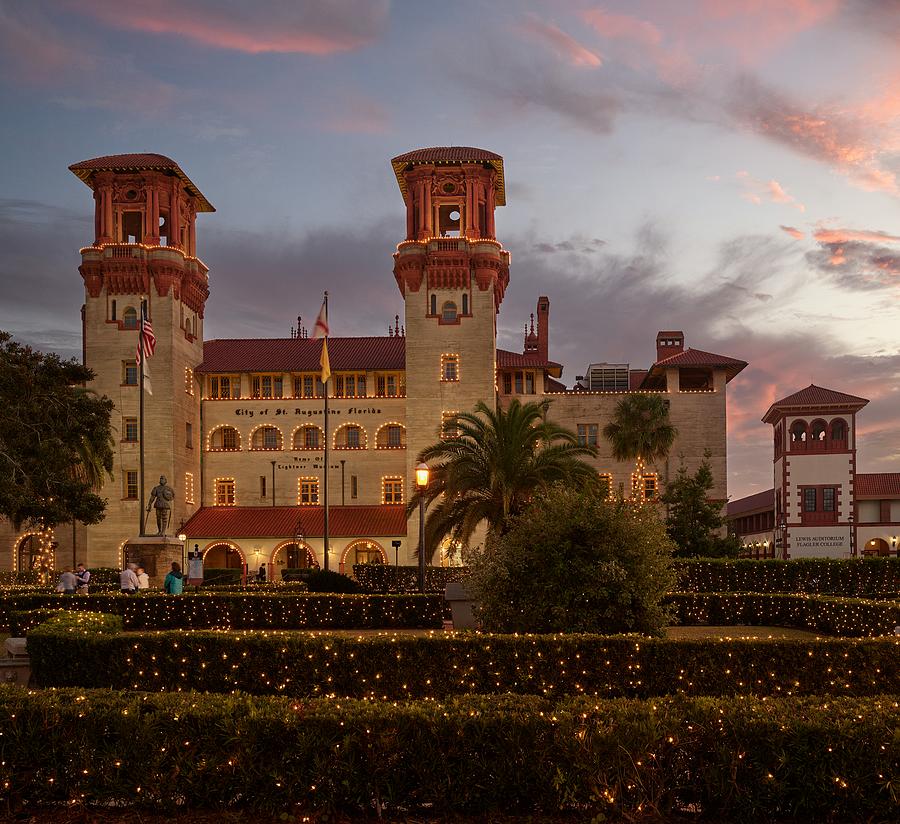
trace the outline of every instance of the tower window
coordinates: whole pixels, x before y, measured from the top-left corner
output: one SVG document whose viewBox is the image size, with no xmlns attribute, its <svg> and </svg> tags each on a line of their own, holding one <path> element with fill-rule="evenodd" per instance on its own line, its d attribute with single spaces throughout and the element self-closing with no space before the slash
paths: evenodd
<svg viewBox="0 0 900 824">
<path fill-rule="evenodd" d="M 142 243 L 143 213 L 139 211 L 125 211 L 122 216 L 122 233 L 121 242 L 128 243 Z"/>
<path fill-rule="evenodd" d="M 460 236 L 461 221 L 461 207 L 456 204 L 446 204 L 439 207 L 439 228 L 441 237 L 456 237 Z"/>
<path fill-rule="evenodd" d="M 110 309 L 110 319 L 113 321 L 117 320 L 117 301 L 112 299 Z"/>
<path fill-rule="evenodd" d="M 432 316 L 437 315 L 437 297 L 434 293 L 430 297 L 430 313 Z"/>
<path fill-rule="evenodd" d="M 454 382 L 459 381 L 459 354 L 443 354 L 441 357 L 441 380 L 445 382 Z"/>
<path fill-rule="evenodd" d="M 441 314 L 441 322 L 450 323 L 457 321 L 457 306 L 455 302 L 447 301 L 442 305 Z"/>
<path fill-rule="evenodd" d="M 130 500 L 134 500 L 138 498 L 138 474 L 137 470 L 126 470 L 124 474 L 124 498 Z"/>
<path fill-rule="evenodd" d="M 305 478 L 300 478 L 298 482 L 298 503 L 301 505 L 317 505 L 319 501 L 319 483 L 318 478 L 307 477 Z"/>
<path fill-rule="evenodd" d="M 135 443 L 138 442 L 138 425 L 137 418 L 133 417 L 126 417 L 124 420 L 124 425 L 123 442 Z"/>
<path fill-rule="evenodd" d="M 123 361 L 123 385 L 136 386 L 138 383 L 138 368 L 135 361 Z"/>
<path fill-rule="evenodd" d="M 598 446 L 598 424 L 577 424 L 577 440 L 579 446 Z"/>
<path fill-rule="evenodd" d="M 233 478 L 217 478 L 215 481 L 215 505 L 220 506 L 231 506 L 235 504 L 235 482 Z"/>
<path fill-rule="evenodd" d="M 403 503 L 403 479 L 400 477 L 386 477 L 382 479 L 382 504 L 399 504 Z"/>
<path fill-rule="evenodd" d="M 469 315 L 469 297 L 467 293 L 462 294 L 462 315 Z"/>
<path fill-rule="evenodd" d="M 127 307 L 123 314 L 123 325 L 125 329 L 138 329 L 138 318 L 136 309 L 133 307 Z"/>
</svg>

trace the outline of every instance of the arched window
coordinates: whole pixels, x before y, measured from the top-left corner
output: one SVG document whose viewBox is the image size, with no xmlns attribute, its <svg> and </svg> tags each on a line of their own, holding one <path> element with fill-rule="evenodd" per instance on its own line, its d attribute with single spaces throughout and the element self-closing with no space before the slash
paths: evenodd
<svg viewBox="0 0 900 824">
<path fill-rule="evenodd" d="M 344 424 L 335 432 L 334 439 L 334 449 L 366 449 L 366 434 L 364 429 L 358 425 L 354 424 Z"/>
<path fill-rule="evenodd" d="M 807 423 L 802 420 L 797 420 L 790 426 L 790 443 L 792 452 L 806 449 L 808 430 Z"/>
<path fill-rule="evenodd" d="M 378 543 L 368 540 L 361 540 L 354 542 L 347 546 L 342 555 L 340 566 L 342 572 L 348 566 L 360 565 L 371 563 L 387 563 L 387 556 L 384 550 Z"/>
<path fill-rule="evenodd" d="M 210 433 L 208 444 L 209 451 L 238 451 L 241 449 L 240 434 L 234 427 L 228 426 L 220 426 Z"/>
<path fill-rule="evenodd" d="M 261 426 L 253 431 L 251 441 L 251 450 L 280 450 L 282 447 L 282 433 L 277 427 L 269 426 Z"/>
<path fill-rule="evenodd" d="M 436 302 L 437 298 L 435 294 L 430 295 L 430 314 L 433 316 L 437 314 L 437 304 Z"/>
<path fill-rule="evenodd" d="M 310 546 L 302 540 L 296 541 L 290 541 L 278 547 L 272 555 L 272 563 L 277 570 L 309 569 L 318 567 L 318 563 Z M 288 576 L 278 573 L 278 577 L 283 579 Z"/>
<path fill-rule="evenodd" d="M 244 558 L 239 548 L 235 545 L 222 542 L 209 545 L 204 551 L 203 556 L 203 562 L 205 568 L 212 569 L 241 569 L 244 565 Z"/>
<path fill-rule="evenodd" d="M 123 314 L 123 327 L 126 329 L 138 329 L 138 317 L 136 309 L 133 307 L 127 307 Z"/>
<path fill-rule="evenodd" d="M 323 448 L 324 442 L 322 430 L 317 425 L 304 425 L 294 431 L 292 447 L 295 450 L 319 450 Z"/>
<path fill-rule="evenodd" d="M 847 423 L 842 419 L 833 419 L 830 424 L 830 440 L 831 444 L 838 448 L 846 448 L 847 443 L 848 429 Z"/>
<path fill-rule="evenodd" d="M 824 443 L 826 439 L 827 426 L 824 420 L 819 419 L 812 422 L 810 429 L 811 434 L 810 439 L 813 442 L 820 443 Z"/>
<path fill-rule="evenodd" d="M 457 307 L 455 302 L 447 301 L 442 305 L 441 316 L 441 322 L 455 322 L 457 319 Z"/>
<path fill-rule="evenodd" d="M 401 449 L 406 447 L 406 434 L 405 427 L 397 423 L 389 423 L 382 426 L 378 431 L 376 437 L 376 449 Z"/>
</svg>

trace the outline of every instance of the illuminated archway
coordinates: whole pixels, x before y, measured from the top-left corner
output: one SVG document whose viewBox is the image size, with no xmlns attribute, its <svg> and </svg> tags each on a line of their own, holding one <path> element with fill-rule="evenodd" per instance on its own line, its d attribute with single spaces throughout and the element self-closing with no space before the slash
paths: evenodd
<svg viewBox="0 0 900 824">
<path fill-rule="evenodd" d="M 347 564 L 351 567 L 368 563 L 388 563 L 386 551 L 375 541 L 366 539 L 352 542 L 343 551 L 340 561 L 340 572 L 343 573 Z"/>
<path fill-rule="evenodd" d="M 319 564 L 311 547 L 302 539 L 297 541 L 293 540 L 284 541 L 274 548 L 269 562 L 273 570 L 280 577 L 280 569 L 303 569 L 318 568 Z"/>
<path fill-rule="evenodd" d="M 231 569 L 240 569 L 244 567 L 246 562 L 244 554 L 238 545 L 228 541 L 214 541 L 203 550 L 203 562 L 205 567 L 220 569 L 226 568 Z"/>
</svg>

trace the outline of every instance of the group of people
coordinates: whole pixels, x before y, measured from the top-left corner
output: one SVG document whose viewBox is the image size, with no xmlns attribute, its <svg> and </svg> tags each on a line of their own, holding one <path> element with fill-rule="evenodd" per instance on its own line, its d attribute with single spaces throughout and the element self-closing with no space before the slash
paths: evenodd
<svg viewBox="0 0 900 824">
<path fill-rule="evenodd" d="M 87 594 L 91 575 L 89 570 L 86 569 L 83 563 L 79 563 L 74 571 L 70 568 L 65 568 L 60 577 L 57 587 L 57 591 L 66 594 Z"/>
<path fill-rule="evenodd" d="M 149 589 L 150 585 L 149 577 L 142 567 L 134 563 L 128 563 L 120 573 L 120 591 L 125 594 L 136 594 L 139 590 Z M 178 562 L 172 562 L 170 570 L 164 580 L 163 590 L 167 594 L 182 594 L 183 590 L 184 575 Z"/>
</svg>

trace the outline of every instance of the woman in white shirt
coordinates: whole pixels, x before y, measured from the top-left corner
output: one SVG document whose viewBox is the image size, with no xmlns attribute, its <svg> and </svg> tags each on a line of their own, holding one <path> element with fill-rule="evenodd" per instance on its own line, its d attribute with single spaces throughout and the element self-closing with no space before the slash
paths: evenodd
<svg viewBox="0 0 900 824">
<path fill-rule="evenodd" d="M 149 589 L 150 585 L 149 576 L 145 571 L 143 567 L 138 567 L 136 574 L 138 581 L 138 590 L 142 590 Z"/>
</svg>

